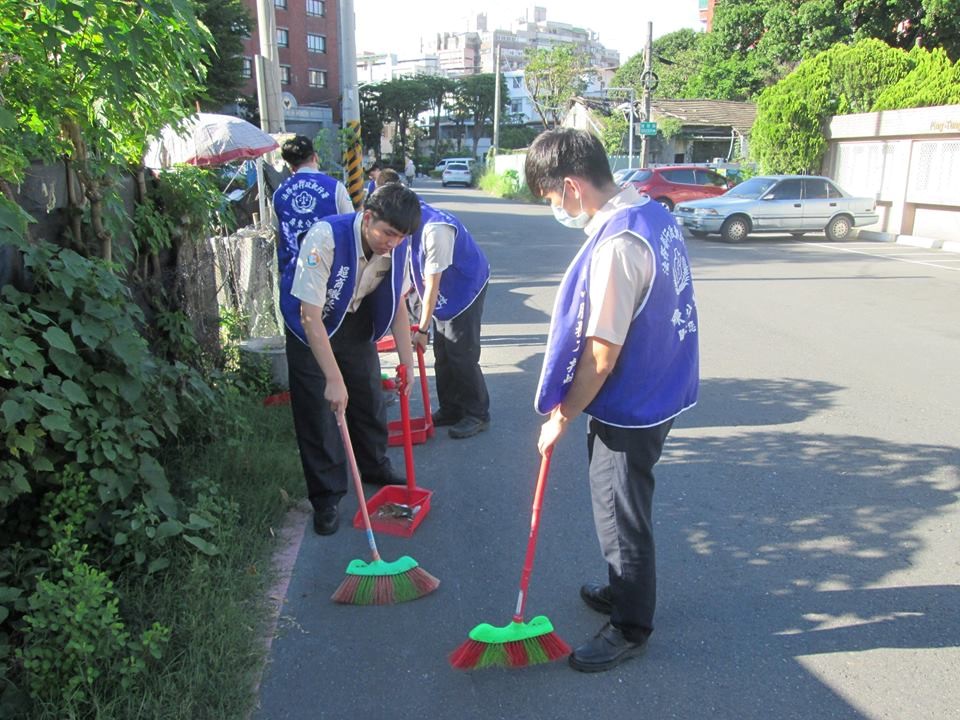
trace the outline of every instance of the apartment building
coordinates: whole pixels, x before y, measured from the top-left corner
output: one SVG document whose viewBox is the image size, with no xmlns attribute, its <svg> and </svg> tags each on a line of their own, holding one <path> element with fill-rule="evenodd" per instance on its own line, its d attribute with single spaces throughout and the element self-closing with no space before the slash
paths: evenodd
<svg viewBox="0 0 960 720">
<path fill-rule="evenodd" d="M 302 124 L 330 126 L 340 123 L 340 46 L 338 0 L 273 0 L 276 20 L 278 50 L 285 117 L 288 130 L 297 131 Z M 245 40 L 243 70 L 246 81 L 243 92 L 256 98 L 257 90 L 254 69 L 254 56 L 259 53 L 259 34 L 255 31 Z M 245 0 L 254 22 L 257 18 L 257 0 Z"/>
</svg>

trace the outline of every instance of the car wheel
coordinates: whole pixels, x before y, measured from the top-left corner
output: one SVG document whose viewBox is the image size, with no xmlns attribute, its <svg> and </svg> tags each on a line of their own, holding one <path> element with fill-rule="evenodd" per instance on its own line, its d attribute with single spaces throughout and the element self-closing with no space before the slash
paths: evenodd
<svg viewBox="0 0 960 720">
<path fill-rule="evenodd" d="M 750 225 L 747 219 L 742 216 L 734 216 L 726 220 L 721 227 L 720 233 L 723 240 L 728 243 L 736 243 L 741 242 L 746 239 L 750 231 Z"/>
<path fill-rule="evenodd" d="M 852 226 L 850 218 L 845 215 L 839 215 L 831 220 L 825 228 L 825 232 L 828 238 L 832 241 L 840 241 L 845 240 L 849 237 Z"/>
<path fill-rule="evenodd" d="M 707 236 L 707 232 L 699 230 L 689 230 L 689 233 L 694 237 L 699 238 L 703 238 Z"/>
<path fill-rule="evenodd" d="M 668 212 L 672 212 L 674 208 L 674 203 L 670 201 L 670 199 L 666 197 L 657 198 L 657 202 L 663 206 Z"/>
</svg>

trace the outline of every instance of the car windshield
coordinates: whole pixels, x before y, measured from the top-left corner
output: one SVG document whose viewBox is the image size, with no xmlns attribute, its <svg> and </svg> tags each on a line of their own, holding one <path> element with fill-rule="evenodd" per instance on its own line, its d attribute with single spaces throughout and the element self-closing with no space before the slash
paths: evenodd
<svg viewBox="0 0 960 720">
<path fill-rule="evenodd" d="M 775 178 L 765 177 L 756 177 L 745 181 L 731 189 L 724 194 L 727 197 L 737 197 L 753 199 L 759 198 L 762 195 L 776 182 Z"/>
<path fill-rule="evenodd" d="M 645 182 L 649 180 L 653 174 L 651 170 L 636 170 L 629 178 L 624 178 L 630 182 Z"/>
</svg>

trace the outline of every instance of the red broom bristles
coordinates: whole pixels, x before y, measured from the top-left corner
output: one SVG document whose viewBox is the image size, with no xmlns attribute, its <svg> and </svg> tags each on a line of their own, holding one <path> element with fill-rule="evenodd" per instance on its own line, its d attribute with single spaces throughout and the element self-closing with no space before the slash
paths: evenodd
<svg viewBox="0 0 960 720">
<path fill-rule="evenodd" d="M 551 632 L 546 634 L 524 640 L 504 643 L 486 643 L 469 639 L 450 654 L 449 661 L 453 668 L 463 670 L 478 669 L 488 667 L 506 667 L 515 668 L 555 661 L 570 654 L 571 647 L 555 633 Z"/>
<path fill-rule="evenodd" d="M 385 576 L 372 576 L 348 575 L 331 597 L 334 602 L 345 604 L 366 605 L 386 605 L 418 599 L 437 589 L 440 581 L 419 566 L 403 573 Z"/>
</svg>

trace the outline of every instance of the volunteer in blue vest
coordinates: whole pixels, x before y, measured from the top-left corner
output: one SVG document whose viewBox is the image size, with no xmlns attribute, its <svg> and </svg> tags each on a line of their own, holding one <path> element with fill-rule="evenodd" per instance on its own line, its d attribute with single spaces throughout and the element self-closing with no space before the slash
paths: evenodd
<svg viewBox="0 0 960 720">
<path fill-rule="evenodd" d="M 330 532 L 329 492 L 325 478 L 326 468 L 318 459 L 315 450 L 324 429 L 322 404 L 315 403 L 312 382 L 319 370 L 307 344 L 307 338 L 302 326 L 300 300 L 291 294 L 302 237 L 318 221 L 330 216 L 354 211 L 348 192 L 342 183 L 318 170 L 318 159 L 310 139 L 302 134 L 283 142 L 281 153 L 293 173 L 280 184 L 273 197 L 278 227 L 277 245 L 280 307 L 284 321 L 292 412 L 302 465 L 310 498 L 314 505 L 314 529 L 321 533 Z"/>
<path fill-rule="evenodd" d="M 533 193 L 548 199 L 555 217 L 564 226 L 583 229 L 587 238 L 562 279 L 555 302 L 535 405 L 538 412 L 550 416 L 541 429 L 538 445 L 542 454 L 554 446 L 572 420 L 584 412 L 588 417 L 587 452 L 594 521 L 607 569 L 607 582 L 583 584 L 580 595 L 589 607 L 611 617 L 594 638 L 575 649 L 568 660 L 574 669 L 586 672 L 605 671 L 640 653 L 652 631 L 656 599 L 656 574 L 652 515 L 653 470 L 675 417 L 696 404 L 699 384 L 698 318 L 688 257 L 682 234 L 670 213 L 629 186 L 622 191 L 614 184 L 604 149 L 596 137 L 584 131 L 565 128 L 543 132 L 529 148 L 525 165 L 526 180 Z"/>
<path fill-rule="evenodd" d="M 411 258 L 412 279 L 420 299 L 419 329 L 414 340 L 425 349 L 429 338 L 429 328 L 433 327 L 436 384 L 439 407 L 432 416 L 436 427 L 449 426 L 449 436 L 458 439 L 468 438 L 488 429 L 490 420 L 488 391 L 479 361 L 481 352 L 480 336 L 483 308 L 490 267 L 485 255 L 459 220 L 451 214 L 427 204 L 420 200 L 422 219 L 420 229 L 412 235 Z M 384 169 L 377 183 L 399 182 L 399 174 L 390 169 Z"/>
</svg>

